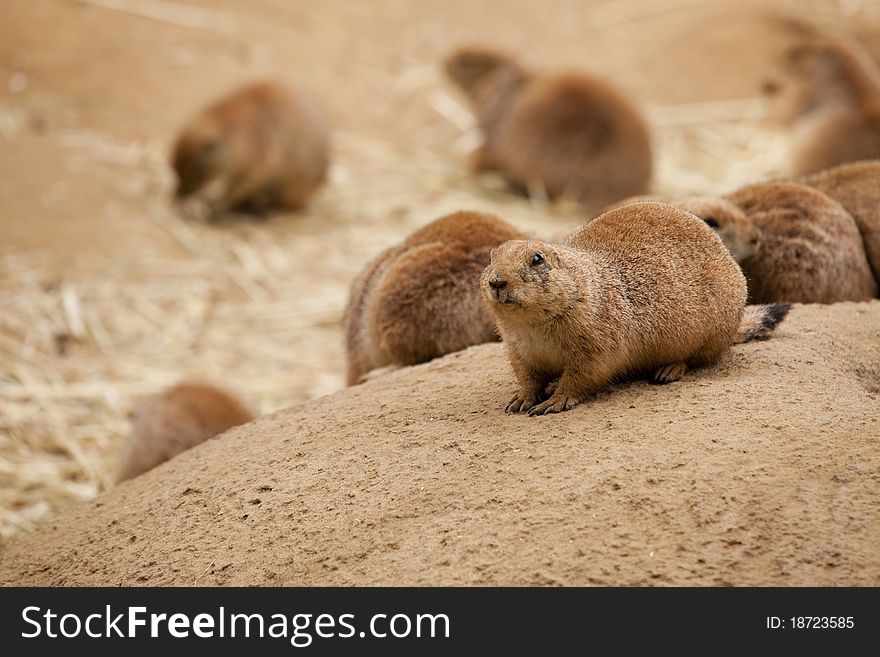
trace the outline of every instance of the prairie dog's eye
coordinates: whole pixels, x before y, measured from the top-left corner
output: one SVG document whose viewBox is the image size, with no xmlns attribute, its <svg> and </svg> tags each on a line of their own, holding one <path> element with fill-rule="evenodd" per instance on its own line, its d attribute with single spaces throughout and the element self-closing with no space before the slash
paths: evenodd
<svg viewBox="0 0 880 657">
<path fill-rule="evenodd" d="M 541 253 L 537 252 L 531 257 L 531 266 L 538 266 L 544 263 L 544 258 Z"/>
<path fill-rule="evenodd" d="M 720 226 L 718 222 L 715 218 L 711 217 L 708 217 L 704 219 L 705 223 L 711 228 L 716 229 Z"/>
</svg>

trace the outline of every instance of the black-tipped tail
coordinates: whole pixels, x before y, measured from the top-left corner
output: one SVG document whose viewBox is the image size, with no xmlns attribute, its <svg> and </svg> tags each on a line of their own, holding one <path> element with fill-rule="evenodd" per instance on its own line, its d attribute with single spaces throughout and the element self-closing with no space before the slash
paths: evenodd
<svg viewBox="0 0 880 657">
<path fill-rule="evenodd" d="M 752 305 L 746 306 L 740 325 L 736 342 L 740 343 L 758 339 L 767 339 L 776 327 L 787 315 L 791 307 L 791 303 L 785 302 L 765 305 Z"/>
</svg>

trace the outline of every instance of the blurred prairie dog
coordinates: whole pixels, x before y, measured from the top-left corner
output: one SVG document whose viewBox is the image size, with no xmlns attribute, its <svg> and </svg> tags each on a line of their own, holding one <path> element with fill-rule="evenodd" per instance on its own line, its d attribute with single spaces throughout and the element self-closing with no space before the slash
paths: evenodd
<svg viewBox="0 0 880 657">
<path fill-rule="evenodd" d="M 117 482 L 131 478 L 149 470 L 179 454 L 233 427 L 249 422 L 254 419 L 254 412 L 230 392 L 207 384 L 185 382 L 173 386 L 148 399 L 137 409 L 132 431 L 122 449 L 117 474 Z"/>
<path fill-rule="evenodd" d="M 696 215 L 718 234 L 734 259 L 739 264 L 756 253 L 760 246 L 761 231 L 752 220 L 737 206 L 731 202 L 722 198 L 708 197 L 691 197 L 674 202 L 676 205 Z"/>
<path fill-rule="evenodd" d="M 807 174 L 847 162 L 880 157 L 880 70 L 856 42 L 817 36 L 806 36 L 786 52 L 778 78 L 765 84 L 765 93 L 773 99 L 778 119 L 792 127 L 791 169 L 795 175 Z"/>
<path fill-rule="evenodd" d="M 483 298 L 495 317 L 520 389 L 505 409 L 510 413 L 523 412 L 536 415 L 566 411 L 620 376 L 650 373 L 658 384 L 677 380 L 691 367 L 712 363 L 733 344 L 767 336 L 788 312 L 789 304 L 746 307 L 746 284 L 742 273 L 716 234 L 691 213 L 668 203 L 640 202 L 612 209 L 581 228 L 560 245 L 532 240 L 509 241 L 496 248 L 480 282 Z"/>
<path fill-rule="evenodd" d="M 305 92 L 272 82 L 260 82 L 243 87 L 210 105 L 185 125 L 176 140 L 173 151 L 173 165 L 178 177 L 176 196 L 189 205 L 204 204 L 212 217 L 235 209 L 262 212 L 275 207 L 292 210 L 301 209 L 325 180 L 329 159 L 329 135 L 323 112 L 313 99 Z"/>
<path fill-rule="evenodd" d="M 853 216 L 861 234 L 866 256 L 879 286 L 880 284 L 880 161 L 874 160 L 846 164 L 819 172 L 813 175 L 804 177 L 796 181 L 820 190 L 841 204 Z"/>
<path fill-rule="evenodd" d="M 411 234 L 403 243 L 386 250 L 371 262 L 353 283 L 344 319 L 347 354 L 347 385 L 361 382 L 367 373 L 377 368 L 417 364 L 477 344 L 498 340 L 493 320 L 481 303 L 479 288 L 480 275 L 488 263 L 490 249 L 509 239 L 525 238 L 525 234 L 494 216 L 475 212 L 457 212 L 438 219 Z"/>
<path fill-rule="evenodd" d="M 597 209 L 617 200 L 646 192 L 652 171 L 652 150 L 650 133 L 645 121 L 633 104 L 611 84 L 596 77 L 580 73 L 542 74 L 528 72 L 512 57 L 488 48 L 461 48 L 446 59 L 445 68 L 447 76 L 466 96 L 473 107 L 484 141 L 474 158 L 475 168 L 497 170 L 516 186 L 529 192 L 544 194 L 550 199 L 571 198 Z"/>
<path fill-rule="evenodd" d="M 725 200 L 742 210 L 743 214 L 761 231 L 760 245 L 755 253 L 740 263 L 748 281 L 750 302 L 757 303 L 784 301 L 810 303 L 831 303 L 841 301 L 862 301 L 877 297 L 878 287 L 867 260 L 861 235 L 854 219 L 841 204 L 817 189 L 793 183 L 771 182 L 749 185 L 727 196 Z"/>
</svg>

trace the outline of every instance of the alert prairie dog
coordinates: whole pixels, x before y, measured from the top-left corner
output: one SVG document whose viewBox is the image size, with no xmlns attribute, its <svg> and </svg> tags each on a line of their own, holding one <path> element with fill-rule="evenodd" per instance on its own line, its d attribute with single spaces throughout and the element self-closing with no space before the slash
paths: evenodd
<svg viewBox="0 0 880 657">
<path fill-rule="evenodd" d="M 117 473 L 117 482 L 137 476 L 183 452 L 231 428 L 254 420 L 254 413 L 241 401 L 231 393 L 211 385 L 192 382 L 184 382 L 173 386 L 148 399 L 137 409 L 132 430 L 121 451 Z"/>
<path fill-rule="evenodd" d="M 582 227 L 560 245 L 532 240 L 509 241 L 493 250 L 491 261 L 480 280 L 484 301 L 494 315 L 520 389 L 505 409 L 510 413 L 521 412 L 537 415 L 568 410 L 618 377 L 651 373 L 655 382 L 666 383 L 679 379 L 689 368 L 713 362 L 733 344 L 769 335 L 789 310 L 789 304 L 746 307 L 746 284 L 742 273 L 715 232 L 691 213 L 667 203 L 639 202 L 611 210 Z"/>
<path fill-rule="evenodd" d="M 545 194 L 549 199 L 568 198 L 599 208 L 617 200 L 646 192 L 652 172 L 652 150 L 650 133 L 645 121 L 634 105 L 610 83 L 583 73 L 542 74 L 526 71 L 514 58 L 488 48 L 470 47 L 459 49 L 445 60 L 445 70 L 448 77 L 470 101 L 484 140 L 474 159 L 474 168 L 497 170 L 516 186 L 532 194 Z"/>
<path fill-rule="evenodd" d="M 880 161 L 874 160 L 846 164 L 819 172 L 802 178 L 797 181 L 820 190 L 841 204 L 855 220 L 861 234 L 866 255 L 876 281 L 880 286 Z"/>
<path fill-rule="evenodd" d="M 492 318 L 481 302 L 479 288 L 480 275 L 488 263 L 491 248 L 509 239 L 525 238 L 525 234 L 494 216 L 475 212 L 458 212 L 440 218 L 413 233 L 401 244 L 386 250 L 371 262 L 353 283 L 344 319 L 346 339 L 348 386 L 360 382 L 367 373 L 377 368 L 417 364 L 473 345 L 498 340 Z"/>
<path fill-rule="evenodd" d="M 760 245 L 754 254 L 740 262 L 748 282 L 750 303 L 768 303 L 782 301 L 809 303 L 831 303 L 841 301 L 862 301 L 877 297 L 878 288 L 866 256 L 862 238 L 854 219 L 841 204 L 817 189 L 794 183 L 771 182 L 748 185 L 726 196 L 725 200 L 738 207 L 761 232 Z"/>
<path fill-rule="evenodd" d="M 765 93 L 772 98 L 776 116 L 792 128 L 791 167 L 793 175 L 803 175 L 847 162 L 880 157 L 880 73 L 876 65 L 856 42 L 817 36 L 807 36 L 786 51 L 779 76 L 765 85 Z"/>
<path fill-rule="evenodd" d="M 175 140 L 172 159 L 178 180 L 176 196 L 186 203 L 205 205 L 211 218 L 234 210 L 265 211 L 272 208 L 295 210 L 302 208 L 325 180 L 329 159 L 329 135 L 323 112 L 313 99 L 303 91 L 273 82 L 258 82 L 244 87 L 213 103 L 188 122 Z"/>
</svg>

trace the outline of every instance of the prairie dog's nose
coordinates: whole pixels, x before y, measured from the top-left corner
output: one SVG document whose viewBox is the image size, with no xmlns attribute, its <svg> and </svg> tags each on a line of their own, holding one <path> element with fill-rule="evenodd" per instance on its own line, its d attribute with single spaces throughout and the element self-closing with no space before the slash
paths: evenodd
<svg viewBox="0 0 880 657">
<path fill-rule="evenodd" d="M 504 289 L 507 285 L 507 281 L 499 278 L 496 273 L 492 278 L 489 279 L 489 284 L 491 288 L 497 291 Z"/>
</svg>

